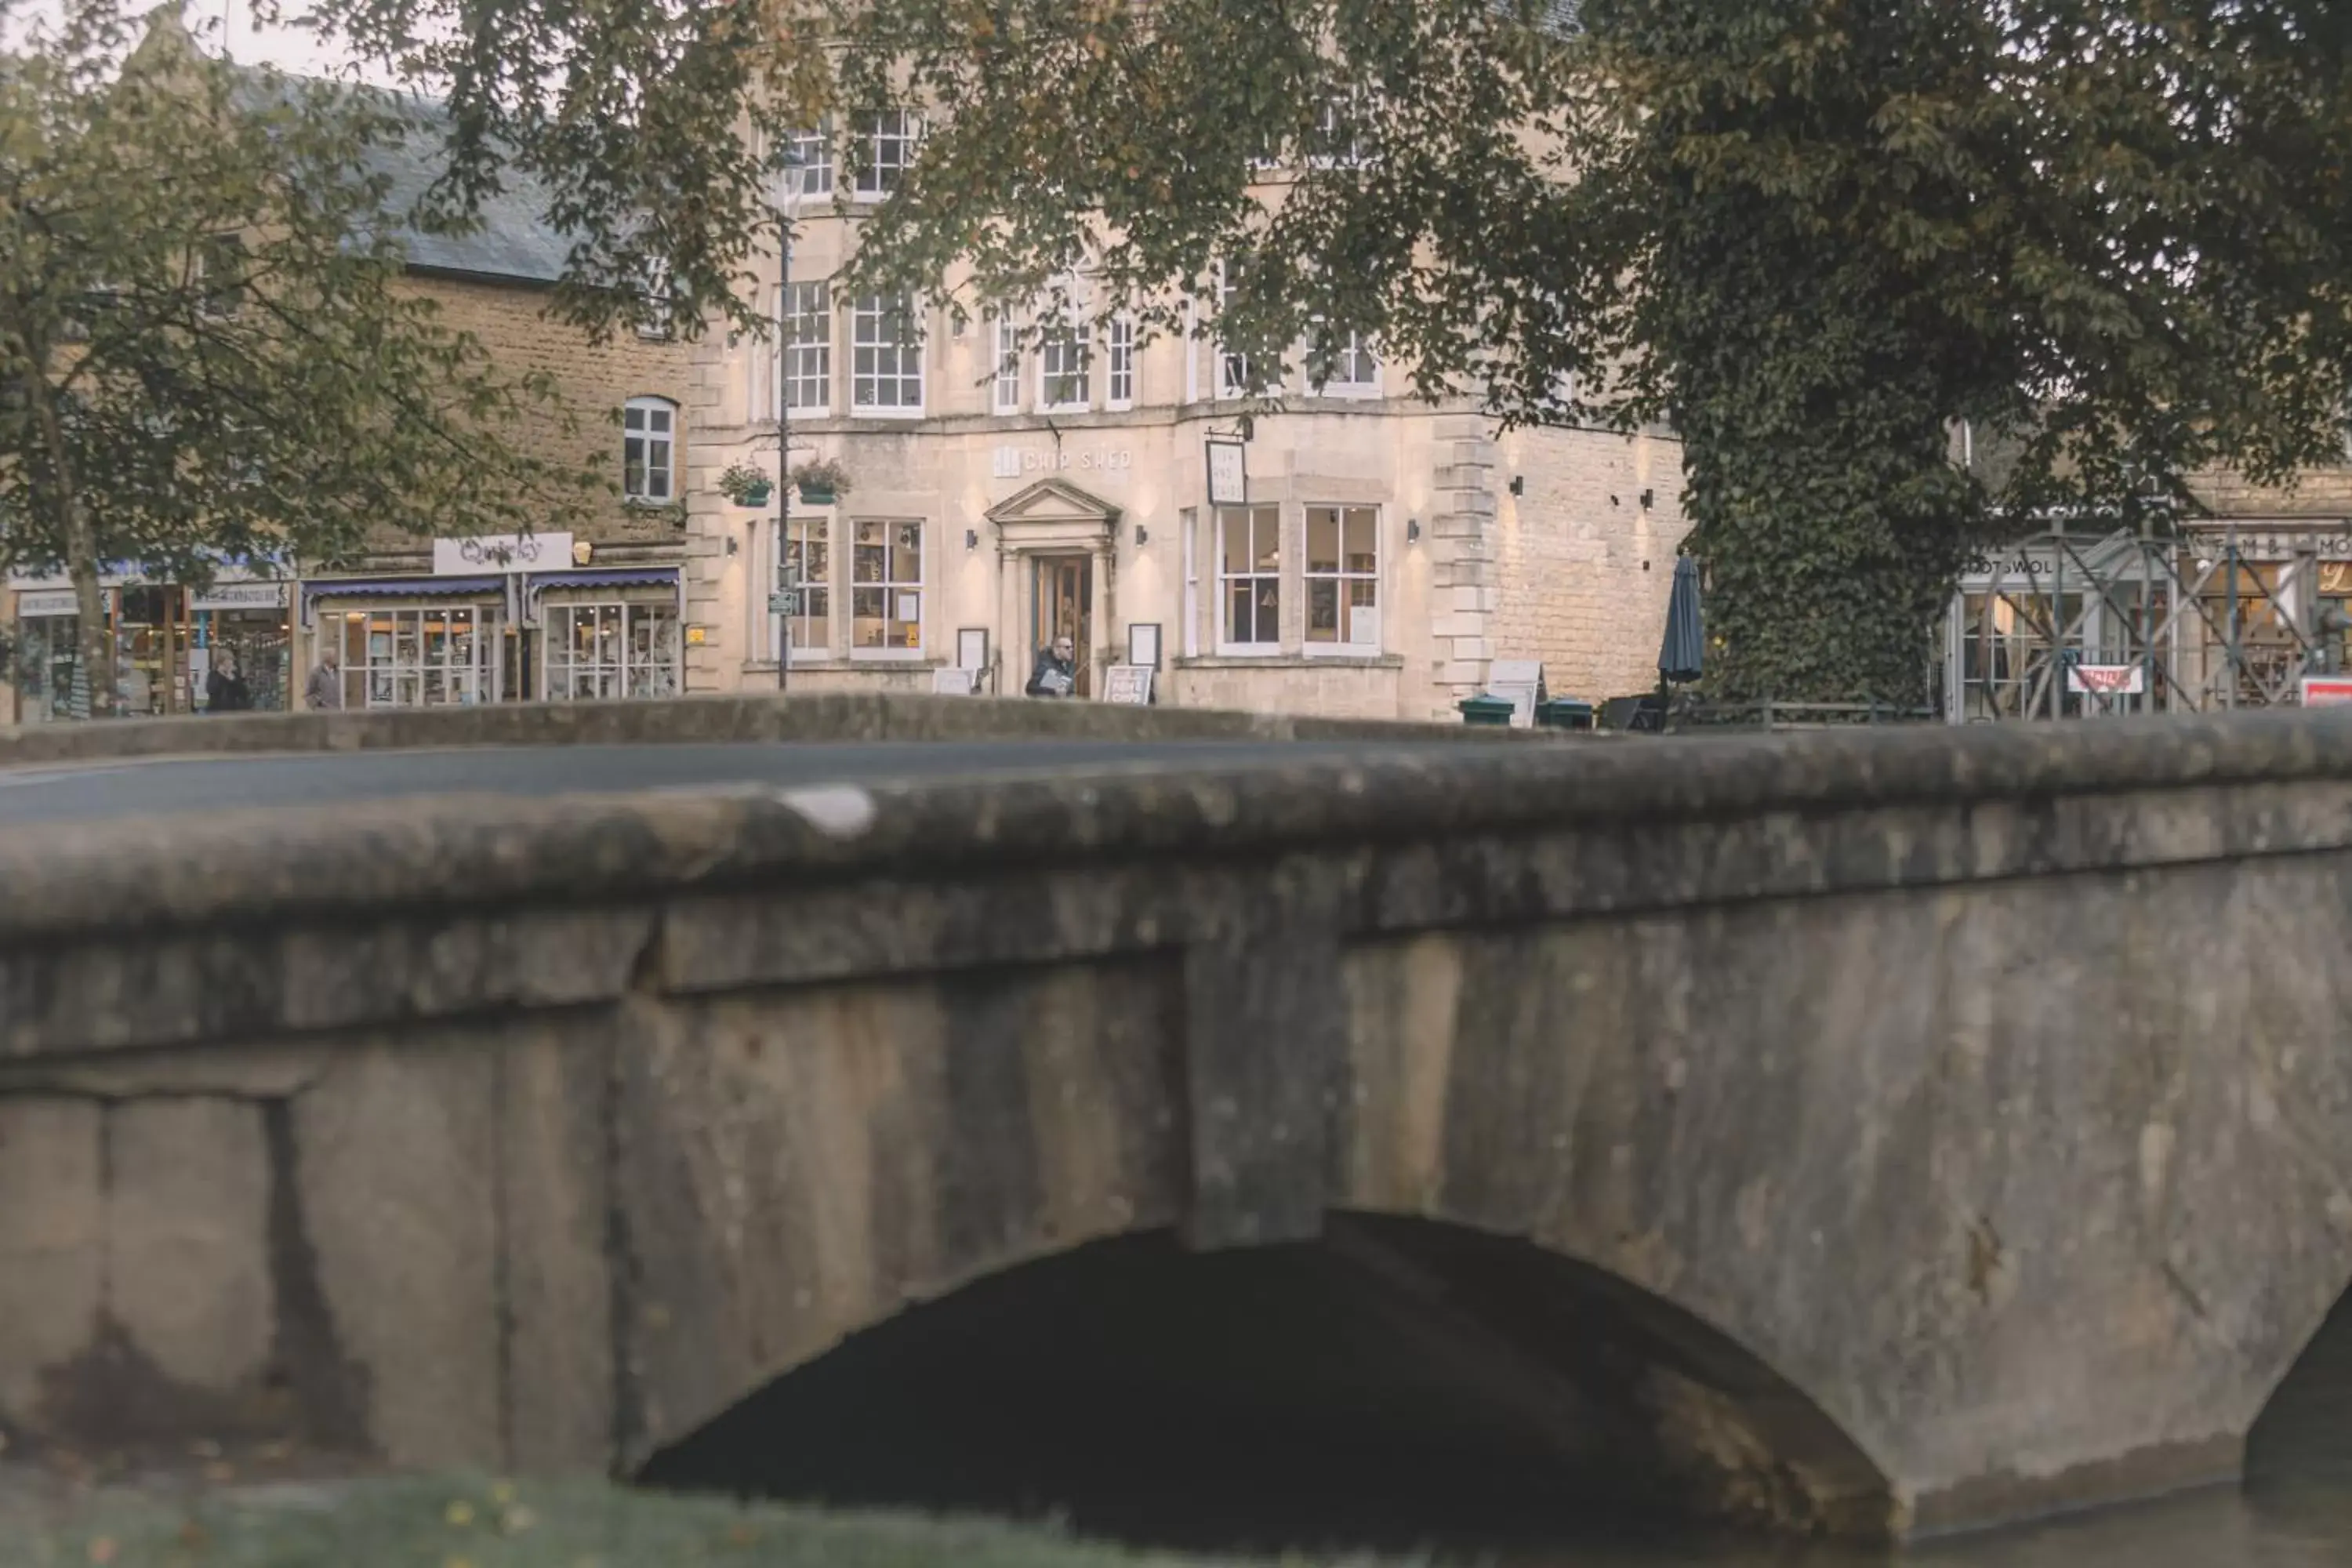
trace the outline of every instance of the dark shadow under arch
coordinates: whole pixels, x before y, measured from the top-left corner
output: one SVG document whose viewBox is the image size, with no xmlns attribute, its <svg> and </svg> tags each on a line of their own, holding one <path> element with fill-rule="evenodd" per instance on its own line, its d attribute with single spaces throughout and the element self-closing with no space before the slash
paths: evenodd
<svg viewBox="0 0 2352 1568">
<path fill-rule="evenodd" d="M 1871 1534 L 1886 1527 L 1886 1488 L 1867 1459 L 1811 1405 L 1741 1348 L 1664 1301 L 1526 1242 L 1423 1221 L 1338 1215 L 1316 1244 L 1195 1254 L 1163 1232 L 1099 1242 L 991 1277 L 882 1323 L 762 1388 L 647 1462 L 639 1479 L 650 1484 L 856 1504 L 1066 1516 L 1080 1530 L 1191 1547 L 1508 1545 L 1589 1534 L 1602 1519 L 1688 1510 L 1787 1529 Z"/>
<path fill-rule="evenodd" d="M 2323 1473 L 2352 1475 L 2352 1290 L 2347 1290 L 2296 1359 L 2265 1405 L 2248 1436 L 2245 1465 L 2248 1485 L 2258 1489 L 2267 1481 Z"/>
</svg>

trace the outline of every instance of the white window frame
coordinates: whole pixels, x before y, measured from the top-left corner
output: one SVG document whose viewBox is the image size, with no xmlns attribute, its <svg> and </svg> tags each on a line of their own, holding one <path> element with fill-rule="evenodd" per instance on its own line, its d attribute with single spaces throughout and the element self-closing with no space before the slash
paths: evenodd
<svg viewBox="0 0 2352 1568">
<path fill-rule="evenodd" d="M 1253 374 L 1249 354 L 1228 353 L 1220 335 L 1213 343 L 1213 396 L 1220 401 L 1240 400 L 1264 395 L 1280 387 L 1281 366 L 1276 366 L 1273 374 Z M 1218 317 L 1220 326 L 1229 301 L 1239 289 L 1233 280 L 1229 262 L 1222 258 L 1217 262 Z M 1233 374 L 1238 366 L 1239 379 Z"/>
<path fill-rule="evenodd" d="M 331 641 L 344 656 L 344 699 L 346 707 L 404 708 L 476 705 L 499 700 L 502 679 L 499 659 L 501 617 L 494 605 L 465 603 L 410 604 L 321 611 L 317 617 L 321 631 L 313 639 L 322 645 Z M 463 659 L 454 657 L 455 637 L 452 623 L 461 616 L 467 622 L 468 652 Z M 425 644 L 428 623 L 437 619 L 444 628 L 439 658 L 429 658 Z M 389 651 L 379 658 L 373 635 L 378 621 L 388 622 Z M 359 625 L 361 658 L 350 658 L 350 631 L 354 621 Z M 402 658 L 403 629 L 408 630 L 415 658 Z M 428 697 L 426 688 L 437 685 L 439 694 Z"/>
<path fill-rule="evenodd" d="M 853 184 L 853 194 L 860 202 L 877 202 L 887 198 L 914 161 L 921 136 L 921 118 L 914 111 L 901 109 L 870 110 L 860 117 L 858 134 L 860 152 Z"/>
<path fill-rule="evenodd" d="M 830 286 L 826 280 L 785 282 L 779 314 L 785 326 L 781 345 L 782 406 L 798 415 L 823 416 L 830 411 L 832 324 Z M 813 323 L 814 331 L 804 337 L 802 331 Z"/>
<path fill-rule="evenodd" d="M 1367 150 L 1360 137 L 1352 141 L 1343 152 L 1335 149 L 1342 110 L 1363 100 L 1363 94 L 1357 89 L 1343 89 L 1326 94 L 1318 106 L 1315 147 L 1307 161 L 1310 166 L 1320 168 L 1360 167 L 1376 161 L 1377 153 Z"/>
<path fill-rule="evenodd" d="M 623 492 L 625 504 L 648 507 L 666 507 L 678 504 L 677 480 L 680 415 L 679 405 L 670 399 L 650 395 L 630 397 L 624 405 L 623 436 Z M 633 489 L 631 483 L 631 448 L 640 443 L 646 448 L 639 468 L 646 478 Z M 656 431 L 653 421 L 656 413 L 666 416 L 669 425 L 666 432 Z M 663 460 L 656 466 L 651 453 L 657 442 L 664 449 Z M 661 476 L 660 493 L 656 494 L 651 480 L 656 472 Z M 630 421 L 640 415 L 644 418 L 633 427 Z"/>
<path fill-rule="evenodd" d="M 1312 657 L 1373 657 L 1382 652 L 1386 633 L 1383 616 L 1384 517 L 1379 505 L 1314 502 L 1305 506 L 1302 525 L 1301 576 L 1304 615 L 1301 651 Z M 1377 636 L 1370 641 L 1353 641 L 1342 636 L 1318 642 L 1313 623 L 1317 584 L 1335 584 L 1339 623 L 1335 631 L 1342 634 L 1349 629 L 1352 588 L 1368 584 Z M 1317 571 L 1313 556 L 1313 540 L 1317 513 L 1334 513 L 1340 555 L 1334 570 Z M 1360 513 L 1370 534 L 1372 563 L 1367 570 L 1350 566 L 1346 550 L 1349 520 Z"/>
<path fill-rule="evenodd" d="M 791 513 L 788 535 L 782 522 L 771 524 L 770 536 L 785 540 L 771 557 L 779 563 L 774 586 L 782 587 L 782 565 L 799 560 L 804 574 L 812 552 L 817 554 L 822 569 L 813 576 L 803 575 L 794 586 L 802 595 L 799 616 L 771 615 L 771 644 L 795 663 L 824 662 L 835 658 L 835 635 L 831 615 L 836 575 L 832 512 L 800 512 Z M 809 640 L 793 645 L 787 637 L 790 631 L 798 631 Z"/>
<path fill-rule="evenodd" d="M 992 338 L 996 359 L 991 394 L 992 410 L 998 414 L 1014 414 L 1020 412 L 1021 359 L 1018 325 L 1009 314 L 995 317 Z"/>
<path fill-rule="evenodd" d="M 908 518 L 855 519 L 849 529 L 850 658 L 856 660 L 919 660 L 926 656 L 929 596 L 926 580 L 931 531 L 926 520 Z M 856 633 L 858 595 L 878 592 L 885 596 L 884 625 L 912 625 L 915 636 L 912 645 L 860 646 Z M 859 576 L 858 551 L 877 548 L 860 538 L 865 530 L 876 528 L 887 530 L 915 529 L 915 542 L 911 547 L 898 543 L 897 534 L 886 534 L 882 543 L 884 575 L 870 580 Z M 910 551 L 916 573 L 912 578 L 897 577 L 890 570 L 902 553 Z M 898 614 L 903 595 L 914 594 L 916 614 L 910 620 Z"/>
<path fill-rule="evenodd" d="M 1105 408 L 1114 411 L 1131 410 L 1137 403 L 1139 361 L 1136 321 L 1129 315 L 1115 315 L 1106 325 L 1105 384 Z"/>
<path fill-rule="evenodd" d="M 926 332 L 922 315 L 911 294 L 890 296 L 867 295 L 856 298 L 852 309 L 851 413 L 858 416 L 919 418 L 924 414 Z M 911 335 L 904 338 L 885 338 L 880 333 L 892 319 L 902 321 Z M 879 392 L 887 381 L 902 400 L 887 404 L 871 400 L 870 392 Z M 882 370 L 884 353 L 893 356 L 889 371 Z M 910 403 L 902 399 L 909 384 L 915 395 Z"/>
<path fill-rule="evenodd" d="M 1180 511 L 1181 554 L 1182 601 L 1181 652 L 1186 658 L 1198 658 L 1201 646 L 1201 600 L 1199 512 L 1187 507 Z"/>
<path fill-rule="evenodd" d="M 1080 321 L 1041 330 L 1037 353 L 1036 408 L 1041 412 L 1084 412 L 1091 407 L 1091 369 L 1092 343 L 1090 324 Z M 1075 357 L 1076 370 L 1053 368 L 1058 363 L 1065 365 Z M 1075 397 L 1055 398 L 1055 391 L 1075 392 Z"/>
<path fill-rule="evenodd" d="M 831 195 L 835 188 L 835 169 L 829 121 L 821 121 L 817 129 L 795 131 L 786 136 L 787 152 L 803 161 L 796 165 L 789 163 L 782 170 L 788 199 Z"/>
<path fill-rule="evenodd" d="M 1216 585 L 1214 644 L 1218 655 L 1232 657 L 1264 657 L 1280 654 L 1285 589 L 1285 570 L 1282 508 L 1271 502 L 1211 509 L 1210 513 Z M 1239 584 L 1256 584 L 1271 581 L 1275 588 L 1273 640 L 1235 641 L 1230 637 L 1234 595 Z M 1248 519 L 1250 552 L 1248 569 L 1237 573 L 1229 568 L 1225 535 L 1229 521 Z M 1275 560 L 1270 569 L 1259 566 L 1260 528 L 1271 528 Z M 1253 633 L 1261 630 L 1255 606 L 1251 616 Z"/>
<path fill-rule="evenodd" d="M 675 599 L 663 602 L 600 599 L 541 603 L 541 697 L 550 701 L 654 700 L 677 696 L 682 689 L 682 623 Z M 580 651 L 575 637 L 583 616 L 591 619 L 596 630 L 586 662 L 572 657 Z M 636 634 L 651 626 L 653 647 L 641 653 Z M 608 623 L 613 640 L 608 648 L 605 637 Z"/>
<path fill-rule="evenodd" d="M 1353 329 L 1344 332 L 1333 331 L 1328 334 L 1329 341 L 1339 345 L 1324 363 L 1333 374 L 1319 384 L 1314 380 L 1317 355 L 1312 353 L 1306 356 L 1309 389 L 1314 395 L 1336 397 L 1377 397 L 1381 391 L 1381 360 L 1367 334 Z M 1358 379 L 1353 373 L 1370 365 L 1370 379 Z M 1336 373 L 1344 368 L 1349 374 L 1344 378 Z"/>
</svg>

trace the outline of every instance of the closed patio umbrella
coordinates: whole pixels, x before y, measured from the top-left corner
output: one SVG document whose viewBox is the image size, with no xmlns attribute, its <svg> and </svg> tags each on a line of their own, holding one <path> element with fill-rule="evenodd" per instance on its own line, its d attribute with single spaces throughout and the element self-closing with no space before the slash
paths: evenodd
<svg viewBox="0 0 2352 1568">
<path fill-rule="evenodd" d="M 1703 672 L 1704 639 L 1698 563 L 1691 556 L 1683 555 L 1676 560 L 1658 668 L 1663 681 L 1681 683 L 1697 680 Z"/>
</svg>

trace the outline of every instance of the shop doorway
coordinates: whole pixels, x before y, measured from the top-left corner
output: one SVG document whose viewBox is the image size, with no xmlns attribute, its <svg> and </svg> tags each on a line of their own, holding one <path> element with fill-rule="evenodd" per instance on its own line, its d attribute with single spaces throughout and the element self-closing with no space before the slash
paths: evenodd
<svg viewBox="0 0 2352 1568">
<path fill-rule="evenodd" d="M 188 656 L 192 640 L 186 595 L 177 586 L 142 585 L 121 588 L 116 624 L 115 672 L 119 714 L 125 717 L 163 716 L 192 711 Z"/>
<path fill-rule="evenodd" d="M 1093 557 L 1084 554 L 1055 554 L 1033 557 L 1031 658 L 1059 637 L 1070 637 L 1075 649 L 1076 683 L 1073 696 L 1091 697 Z"/>
</svg>

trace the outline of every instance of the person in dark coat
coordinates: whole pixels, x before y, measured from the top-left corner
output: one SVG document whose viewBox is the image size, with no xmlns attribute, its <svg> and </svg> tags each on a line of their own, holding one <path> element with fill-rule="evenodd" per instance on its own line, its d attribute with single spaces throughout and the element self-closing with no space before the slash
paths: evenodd
<svg viewBox="0 0 2352 1568">
<path fill-rule="evenodd" d="M 1050 646 L 1038 649 L 1031 677 L 1025 688 L 1027 696 L 1045 698 L 1067 698 L 1074 694 L 1076 682 L 1073 639 L 1066 636 L 1056 637 Z"/>
<path fill-rule="evenodd" d="M 224 647 L 217 650 L 206 679 L 207 711 L 216 713 L 250 710 L 252 704 L 249 686 L 241 674 L 233 649 Z"/>
</svg>

